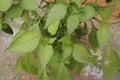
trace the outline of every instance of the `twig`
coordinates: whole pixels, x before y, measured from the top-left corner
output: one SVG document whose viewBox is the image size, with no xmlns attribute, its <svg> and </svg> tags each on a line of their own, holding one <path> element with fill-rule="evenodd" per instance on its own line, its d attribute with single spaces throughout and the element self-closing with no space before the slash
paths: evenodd
<svg viewBox="0 0 120 80">
<path fill-rule="evenodd" d="M 88 1 L 86 0 L 83 2 L 82 1 L 82 5 L 86 3 Z"/>
</svg>

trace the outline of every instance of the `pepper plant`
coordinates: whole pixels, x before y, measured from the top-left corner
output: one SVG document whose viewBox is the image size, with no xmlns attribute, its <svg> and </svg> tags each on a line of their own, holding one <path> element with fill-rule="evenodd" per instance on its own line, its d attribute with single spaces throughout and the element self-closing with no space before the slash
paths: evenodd
<svg viewBox="0 0 120 80">
<path fill-rule="evenodd" d="M 109 20 L 113 9 L 114 9 L 115 5 L 120 2 L 120 0 L 105 0 L 108 4 L 104 7 L 101 6 L 97 4 L 97 0 L 93 2 L 86 3 L 87 0 L 65 0 L 67 1 L 61 0 L 56 0 L 52 2 L 48 2 L 45 0 L 41 0 L 39 4 L 34 0 L 0 0 L 0 28 L 1 30 L 10 34 L 14 34 L 11 43 L 7 49 L 4 51 L 18 53 L 22 53 L 23 55 L 18 60 L 16 64 L 16 71 L 19 71 L 23 70 L 31 74 L 37 75 L 39 80 L 50 80 L 50 75 L 52 75 L 52 79 L 55 80 L 71 80 L 71 74 L 69 70 L 70 69 L 71 69 L 77 72 L 76 73 L 80 74 L 85 65 L 90 64 L 94 66 L 97 66 L 98 59 L 97 52 L 98 50 L 102 50 L 106 45 L 106 50 L 105 50 L 101 60 L 100 60 L 103 73 L 104 77 L 105 80 L 110 80 L 110 78 L 116 74 L 120 68 L 120 60 L 117 54 L 109 42 L 111 34 L 110 33 L 109 26 L 111 25 L 108 20 Z M 17 33 L 15 35 L 12 29 L 10 24 L 6 21 L 12 22 L 15 18 L 19 18 L 17 17 L 21 17 L 24 21 L 21 27 Z M 89 42 L 88 47 L 79 40 L 86 36 L 86 41 Z M 96 27 L 94 23 L 94 22 L 98 22 L 100 26 L 101 27 Z M 87 22 L 91 23 L 91 26 L 88 26 Z M 95 52 L 93 54 L 91 50 Z"/>
</svg>

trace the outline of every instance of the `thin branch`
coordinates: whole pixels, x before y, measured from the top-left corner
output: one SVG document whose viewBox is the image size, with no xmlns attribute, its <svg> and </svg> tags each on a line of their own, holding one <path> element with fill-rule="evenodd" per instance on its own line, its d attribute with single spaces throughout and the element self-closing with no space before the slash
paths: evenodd
<svg viewBox="0 0 120 80">
<path fill-rule="evenodd" d="M 83 2 L 82 1 L 82 5 L 83 5 L 88 1 L 86 0 Z"/>
</svg>

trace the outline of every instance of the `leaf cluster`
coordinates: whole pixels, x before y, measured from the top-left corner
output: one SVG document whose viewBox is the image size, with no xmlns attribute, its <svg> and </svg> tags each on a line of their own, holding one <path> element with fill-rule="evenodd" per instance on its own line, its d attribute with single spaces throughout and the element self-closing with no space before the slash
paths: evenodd
<svg viewBox="0 0 120 80">
<path fill-rule="evenodd" d="M 39 80 L 50 80 L 50 74 L 52 74 L 53 80 L 71 80 L 71 74 L 69 70 L 70 69 L 76 71 L 79 75 L 82 70 L 86 64 L 90 64 L 96 66 L 98 61 L 97 51 L 103 49 L 106 45 L 108 49 L 104 52 L 103 59 L 99 60 L 102 64 L 102 68 L 104 75 L 104 80 L 108 80 L 117 73 L 120 68 L 120 60 L 117 54 L 112 47 L 109 42 L 111 34 L 109 28 L 110 23 L 108 21 L 110 18 L 112 11 L 114 8 L 116 4 L 120 2 L 119 0 L 107 0 L 105 1 L 109 3 L 107 6 L 103 7 L 99 5 L 95 2 L 92 2 L 86 3 L 81 0 L 71 0 L 67 3 L 63 0 L 57 0 L 54 2 L 46 2 L 46 0 L 42 0 L 39 4 L 34 0 L 0 0 L 0 30 L 1 30 L 10 34 L 13 35 L 13 39 L 11 43 L 5 51 L 10 52 L 19 53 L 23 53 L 24 55 L 19 58 L 16 64 L 16 70 L 18 71 L 23 70 L 31 74 L 34 74 L 38 76 Z M 14 32 L 12 26 L 8 23 L 6 22 L 11 22 L 15 19 L 21 17 L 24 21 L 21 26 L 21 27 L 17 33 Z M 88 47 L 79 40 L 84 38 L 85 37 L 88 36 L 87 39 L 88 44 L 89 42 L 89 47 Z M 98 22 L 101 26 L 99 28 L 94 25 L 94 20 Z M 91 26 L 88 26 L 87 22 L 89 21 L 91 24 Z M 91 53 L 90 50 L 94 50 L 94 54 Z M 102 17 L 101 18 L 100 20 L 98 16 Z"/>
</svg>

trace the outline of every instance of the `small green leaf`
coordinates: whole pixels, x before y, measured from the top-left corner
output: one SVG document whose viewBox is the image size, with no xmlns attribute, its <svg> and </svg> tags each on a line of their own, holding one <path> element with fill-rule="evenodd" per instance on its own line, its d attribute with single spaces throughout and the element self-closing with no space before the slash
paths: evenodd
<svg viewBox="0 0 120 80">
<path fill-rule="evenodd" d="M 63 55 L 62 56 L 63 60 L 64 60 L 70 56 L 72 52 L 72 46 L 68 45 L 63 45 L 62 47 L 63 51 Z"/>
<path fill-rule="evenodd" d="M 18 6 L 18 5 L 14 5 L 10 7 L 10 8 L 6 13 L 6 18 L 9 19 L 16 18 L 20 16 L 22 14 L 23 10 L 23 9 Z"/>
<path fill-rule="evenodd" d="M 120 68 L 120 61 L 118 56 L 116 52 L 109 46 L 103 57 L 102 62 L 102 68 L 105 80 L 110 80 L 110 78 L 117 74 L 117 73 Z"/>
<path fill-rule="evenodd" d="M 0 0 L 0 11 L 7 11 L 10 7 L 12 4 L 13 0 Z"/>
<path fill-rule="evenodd" d="M 50 45 L 39 45 L 38 50 L 38 56 L 41 63 L 42 67 L 46 67 L 46 66 L 50 60 L 53 54 L 53 47 Z"/>
<path fill-rule="evenodd" d="M 25 55 L 22 60 L 22 68 L 27 72 L 33 74 L 37 74 L 38 72 L 38 67 L 35 61 L 33 53 L 29 53 Z"/>
<path fill-rule="evenodd" d="M 22 63 L 23 57 L 19 57 L 16 64 L 16 69 L 14 70 L 19 71 L 23 70 Z"/>
<path fill-rule="evenodd" d="M 80 8 L 81 6 L 82 0 L 71 0 Z"/>
<path fill-rule="evenodd" d="M 97 12 L 103 8 L 103 7 L 98 4 L 94 2 L 91 2 L 86 4 L 92 6 L 95 10 Z"/>
<path fill-rule="evenodd" d="M 100 29 L 97 30 L 97 38 L 100 49 L 101 48 L 108 44 L 109 42 L 111 33 L 109 29 L 109 24 L 105 23 L 102 23 Z"/>
<path fill-rule="evenodd" d="M 67 32 L 70 34 L 78 27 L 79 23 L 79 16 L 76 14 L 72 14 L 74 15 L 70 15 L 67 21 Z"/>
<path fill-rule="evenodd" d="M 66 35 L 62 37 L 59 41 L 60 42 L 62 42 L 64 44 L 69 44 L 67 45 L 72 44 L 71 37 L 72 36 L 70 36 L 66 34 Z"/>
<path fill-rule="evenodd" d="M 96 51 L 97 50 L 99 46 L 97 38 L 97 28 L 93 26 L 92 29 L 92 30 L 88 38 L 90 46 L 91 46 L 94 51 Z"/>
<path fill-rule="evenodd" d="M 67 12 L 67 6 L 63 4 L 55 4 L 51 9 L 49 12 L 49 14 L 48 14 L 46 23 L 45 28 L 46 28 L 57 20 L 60 20 L 64 18 Z"/>
<path fill-rule="evenodd" d="M 96 13 L 93 7 L 89 5 L 86 6 L 81 9 L 80 10 L 79 17 L 80 21 L 84 22 L 96 16 Z"/>
<path fill-rule="evenodd" d="M 111 5 L 113 6 L 108 6 L 101 9 L 99 12 L 101 16 L 103 21 L 105 21 L 109 19 L 112 13 L 112 11 L 115 6 L 116 5 Z"/>
<path fill-rule="evenodd" d="M 55 35 L 58 29 L 59 24 L 60 20 L 56 20 L 56 21 L 49 25 L 48 27 L 48 31 L 49 31 L 51 35 Z"/>
<path fill-rule="evenodd" d="M 71 62 L 67 65 L 67 66 L 71 68 L 72 69 L 78 73 L 76 74 L 80 74 L 80 73 L 82 70 L 84 66 L 83 64 L 76 61 L 72 58 L 71 57 L 69 61 Z"/>
<path fill-rule="evenodd" d="M 56 39 L 57 38 L 49 38 L 49 43 L 52 44 Z"/>
<path fill-rule="evenodd" d="M 38 8 L 37 2 L 34 0 L 20 0 L 19 5 L 20 7 L 26 10 L 31 10 L 36 11 Z"/>
<path fill-rule="evenodd" d="M 34 49 L 38 46 L 40 38 L 40 34 L 36 32 L 32 31 L 26 31 L 22 32 L 16 35 L 15 38 L 8 48 L 7 47 L 6 51 L 18 53 L 23 53 L 32 52 L 34 50 L 36 50 Z"/>
</svg>

